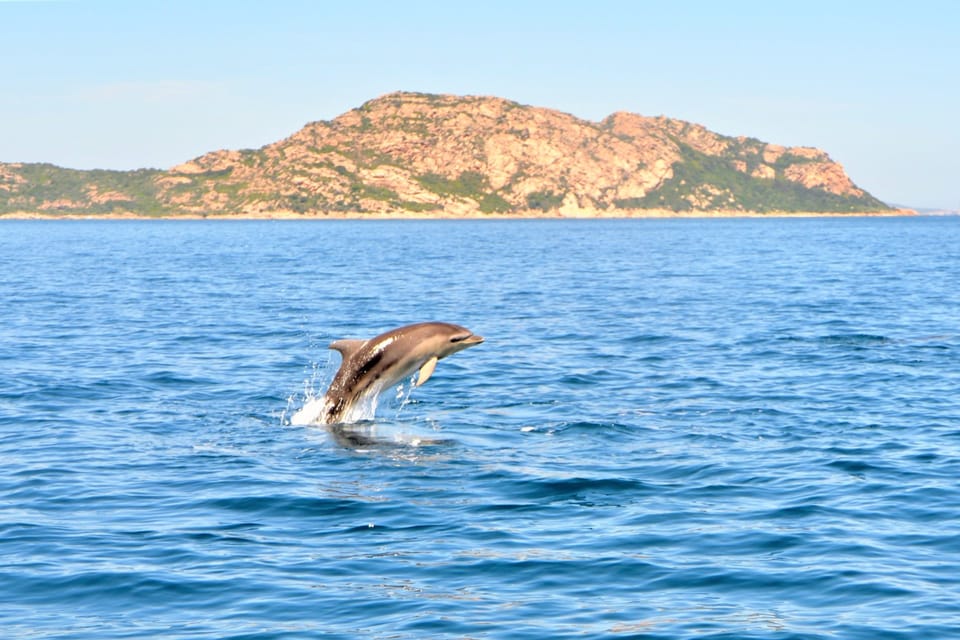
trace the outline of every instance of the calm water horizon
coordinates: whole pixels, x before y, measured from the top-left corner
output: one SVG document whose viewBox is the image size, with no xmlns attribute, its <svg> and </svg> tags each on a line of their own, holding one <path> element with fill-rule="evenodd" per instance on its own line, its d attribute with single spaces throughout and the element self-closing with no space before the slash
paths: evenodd
<svg viewBox="0 0 960 640">
<path fill-rule="evenodd" d="M 480 638 L 943 639 L 960 633 L 960 218 L 801 218 L 797 219 L 441 221 L 3 221 L 0 225 L 0 626 L 5 638 Z M 340 362 L 327 344 L 423 320 L 454 321 L 487 338 L 485 343 L 441 361 L 425 386 L 385 392 L 375 419 L 343 431 L 293 425 L 289 417 L 324 390 Z"/>
</svg>

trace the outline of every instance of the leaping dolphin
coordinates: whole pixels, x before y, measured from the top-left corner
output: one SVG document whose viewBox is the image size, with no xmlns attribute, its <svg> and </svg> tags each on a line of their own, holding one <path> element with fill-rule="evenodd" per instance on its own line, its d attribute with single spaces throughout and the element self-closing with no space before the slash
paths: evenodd
<svg viewBox="0 0 960 640">
<path fill-rule="evenodd" d="M 423 322 L 396 328 L 368 340 L 338 340 L 330 344 L 328 348 L 340 351 L 342 362 L 324 397 L 324 407 L 321 422 L 328 425 L 342 422 L 358 401 L 395 385 L 419 369 L 416 386 L 424 384 L 432 375 L 438 361 L 452 354 L 483 342 L 484 338 L 459 325 L 439 322 Z"/>
</svg>

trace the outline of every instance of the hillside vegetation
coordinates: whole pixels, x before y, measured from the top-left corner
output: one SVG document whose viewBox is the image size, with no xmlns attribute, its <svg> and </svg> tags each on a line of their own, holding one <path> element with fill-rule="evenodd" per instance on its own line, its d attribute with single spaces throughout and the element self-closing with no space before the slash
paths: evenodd
<svg viewBox="0 0 960 640">
<path fill-rule="evenodd" d="M 699 125 L 668 118 L 617 112 L 597 124 L 554 110 L 523 105 L 499 98 L 397 93 L 375 99 L 330 121 L 312 122 L 290 137 L 255 150 L 214 151 L 168 170 L 80 171 L 43 164 L 0 164 L 0 213 L 27 212 L 104 214 L 126 212 L 147 216 L 190 214 L 215 215 L 289 213 L 316 215 L 344 213 L 477 215 L 501 213 L 552 212 L 562 215 L 614 214 L 639 210 L 851 213 L 888 210 L 887 206 L 858 187 L 824 151 L 806 147 L 783 147 L 751 138 L 722 136 Z"/>
</svg>

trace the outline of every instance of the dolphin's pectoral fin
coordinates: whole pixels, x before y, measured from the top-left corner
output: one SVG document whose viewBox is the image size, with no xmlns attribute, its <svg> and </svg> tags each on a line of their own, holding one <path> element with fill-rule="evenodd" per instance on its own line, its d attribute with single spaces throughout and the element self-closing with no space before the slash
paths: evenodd
<svg viewBox="0 0 960 640">
<path fill-rule="evenodd" d="M 367 341 L 360 339 L 342 339 L 333 342 L 329 345 L 328 349 L 336 350 L 341 353 L 343 360 L 347 360 L 350 356 L 362 347 Z"/>
<path fill-rule="evenodd" d="M 438 357 L 432 357 L 421 366 L 416 384 L 418 387 L 425 383 L 430 378 L 434 371 L 438 361 Z"/>
</svg>

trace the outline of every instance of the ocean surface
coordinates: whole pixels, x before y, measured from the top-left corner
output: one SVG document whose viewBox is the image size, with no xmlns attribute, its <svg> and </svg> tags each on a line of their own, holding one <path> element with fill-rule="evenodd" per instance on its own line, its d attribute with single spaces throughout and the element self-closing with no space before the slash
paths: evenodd
<svg viewBox="0 0 960 640">
<path fill-rule="evenodd" d="M 517 638 L 960 639 L 960 218 L 820 218 L 816 219 L 439 221 L 4 221 L 0 225 L 0 635 L 4 638 Z M 486 337 L 485 343 L 441 361 L 429 383 L 385 392 L 374 420 L 339 429 L 291 424 L 291 416 L 324 391 L 340 361 L 327 343 L 425 320 L 455 321 Z"/>
</svg>

